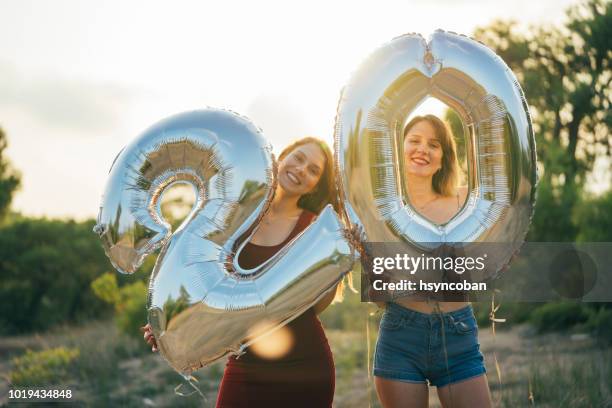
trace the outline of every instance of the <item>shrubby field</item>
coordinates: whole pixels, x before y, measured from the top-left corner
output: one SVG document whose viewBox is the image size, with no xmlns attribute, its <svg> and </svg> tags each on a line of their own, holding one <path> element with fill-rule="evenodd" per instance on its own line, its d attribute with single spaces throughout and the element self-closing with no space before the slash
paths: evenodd
<svg viewBox="0 0 612 408">
<path fill-rule="evenodd" d="M 92 230 L 95 221 L 55 220 L 25 217 L 10 211 L 10 204 L 23 176 L 11 166 L 5 153 L 8 137 L 0 130 L 0 365 L 2 399 L 9 387 L 69 385 L 77 391 L 78 399 L 96 405 L 199 406 L 197 397 L 179 397 L 173 390 L 182 380 L 158 357 L 150 354 L 137 329 L 145 321 L 146 282 L 156 258 L 150 256 L 137 274 L 125 277 L 114 272 Z M 610 95 L 612 39 L 612 3 L 592 0 L 568 9 L 568 23 L 561 27 L 536 26 L 521 30 L 516 22 L 496 21 L 475 31 L 474 36 L 497 52 L 515 72 L 531 105 L 541 170 L 535 214 L 528 237 L 529 241 L 612 242 L 612 190 L 594 192 L 589 183 L 595 161 L 612 157 Z M 612 303 L 587 304 L 560 300 L 546 304 L 503 304 L 496 314 L 508 321 L 496 325 L 496 336 L 489 335 L 491 305 L 475 304 L 493 392 L 503 406 L 526 406 L 532 401 L 539 406 L 566 407 L 610 406 L 611 394 Z M 368 395 L 368 349 L 372 352 L 379 315 L 373 307 L 360 303 L 357 295 L 349 294 L 344 302 L 332 306 L 321 316 L 333 347 L 337 369 L 337 406 L 360 406 L 374 397 Z M 218 363 L 197 374 L 200 390 L 213 402 L 224 364 Z M 450 110 L 446 117 L 459 137 L 463 128 Z M 496 357 L 500 364 L 501 386 L 494 363 Z M 180 199 L 167 205 L 181 205 Z"/>
</svg>

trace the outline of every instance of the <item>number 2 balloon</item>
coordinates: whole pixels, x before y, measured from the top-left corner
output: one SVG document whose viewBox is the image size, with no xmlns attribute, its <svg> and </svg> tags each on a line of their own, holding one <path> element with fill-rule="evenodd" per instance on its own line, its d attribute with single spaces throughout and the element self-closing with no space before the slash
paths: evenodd
<svg viewBox="0 0 612 408">
<path fill-rule="evenodd" d="M 275 183 L 271 150 L 259 130 L 245 118 L 229 111 L 209 109 L 175 115 L 152 126 L 121 152 L 112 166 L 95 231 L 99 234 L 108 257 L 119 272 L 133 273 L 148 254 L 161 247 L 149 284 L 148 317 L 162 354 L 175 370 L 187 374 L 229 353 L 237 353 L 261 336 L 288 322 L 311 306 L 335 285 L 352 266 L 355 256 L 333 207 L 328 206 L 310 226 L 268 261 L 256 268 L 245 271 L 237 262 L 235 243 L 259 222 L 272 197 Z M 173 233 L 161 214 L 160 201 L 163 192 L 176 182 L 189 183 L 195 188 L 197 198 L 193 210 L 180 227 Z"/>
</svg>

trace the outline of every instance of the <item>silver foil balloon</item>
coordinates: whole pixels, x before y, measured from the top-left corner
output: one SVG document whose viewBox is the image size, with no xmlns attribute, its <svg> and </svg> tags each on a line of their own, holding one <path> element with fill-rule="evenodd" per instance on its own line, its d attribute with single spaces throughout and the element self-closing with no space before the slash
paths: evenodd
<svg viewBox="0 0 612 408">
<path fill-rule="evenodd" d="M 522 91 L 514 75 L 501 58 L 482 44 L 464 36 L 437 30 L 428 41 L 418 34 L 409 34 L 398 37 L 380 47 L 367 58 L 353 75 L 341 94 L 335 123 L 335 151 L 338 170 L 337 174 L 341 197 L 349 220 L 367 242 L 403 243 L 406 252 L 414 256 L 438 250 L 442 245 L 461 246 L 462 255 L 472 256 L 470 249 L 479 250 L 471 243 L 488 242 L 505 243 L 489 255 L 484 271 L 472 273 L 472 281 L 493 278 L 523 243 L 534 209 L 536 179 L 536 149 L 528 107 Z M 452 108 L 460 115 L 465 129 L 468 170 L 468 197 L 462 209 L 447 224 L 437 225 L 420 215 L 407 201 L 403 172 L 403 130 L 410 113 L 428 96 L 435 97 Z"/>
<path fill-rule="evenodd" d="M 113 163 L 95 231 L 100 235 L 107 255 L 118 271 L 131 274 L 139 267 L 145 256 L 162 247 L 150 280 L 148 300 L 148 318 L 163 356 L 175 370 L 187 374 L 229 353 L 237 353 L 263 335 L 285 324 L 310 307 L 336 285 L 353 264 L 353 250 L 345 236 L 344 229 L 332 207 L 328 206 L 310 226 L 272 258 L 257 268 L 246 270 L 237 265 L 236 242 L 259 222 L 271 200 L 275 188 L 274 160 L 269 146 L 259 130 L 247 119 L 229 111 L 210 109 L 175 115 L 152 126 L 122 151 Z M 161 214 L 160 200 L 164 191 L 176 182 L 192 184 L 196 192 L 195 205 L 183 224 L 173 233 Z"/>
</svg>

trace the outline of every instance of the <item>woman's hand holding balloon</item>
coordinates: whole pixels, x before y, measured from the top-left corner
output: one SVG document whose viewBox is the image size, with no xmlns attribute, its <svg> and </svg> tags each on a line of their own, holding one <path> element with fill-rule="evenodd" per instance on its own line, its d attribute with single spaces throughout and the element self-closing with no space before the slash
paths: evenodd
<svg viewBox="0 0 612 408">
<path fill-rule="evenodd" d="M 144 340 L 152 347 L 152 352 L 157 352 L 158 348 L 157 343 L 155 338 L 150 324 L 146 324 L 146 325 L 140 328 L 140 329 L 143 333 Z"/>
</svg>

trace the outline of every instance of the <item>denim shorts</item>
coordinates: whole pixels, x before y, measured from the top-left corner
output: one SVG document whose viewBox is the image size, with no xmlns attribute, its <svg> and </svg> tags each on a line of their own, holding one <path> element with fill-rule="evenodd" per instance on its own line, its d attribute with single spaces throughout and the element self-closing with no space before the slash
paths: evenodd
<svg viewBox="0 0 612 408">
<path fill-rule="evenodd" d="M 477 337 L 478 329 L 471 305 L 452 312 L 425 314 L 405 308 L 394 303 L 388 303 L 380 323 L 380 328 L 375 350 L 373 376 L 399 381 L 415 383 L 427 383 L 440 387 L 484 374 L 486 370 Z"/>
</svg>

